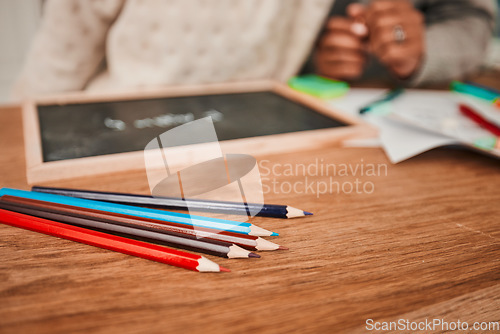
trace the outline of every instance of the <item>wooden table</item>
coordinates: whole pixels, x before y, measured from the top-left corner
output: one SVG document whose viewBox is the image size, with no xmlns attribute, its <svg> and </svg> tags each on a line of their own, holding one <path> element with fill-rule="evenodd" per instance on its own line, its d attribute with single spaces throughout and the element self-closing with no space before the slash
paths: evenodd
<svg viewBox="0 0 500 334">
<path fill-rule="evenodd" d="M 341 169 L 344 163 L 369 168 L 369 164 L 382 164 L 381 176 L 361 175 L 352 171 L 335 175 L 306 175 L 309 183 L 337 181 L 342 185 L 359 183 L 375 187 L 372 193 L 345 192 L 317 195 L 309 189 L 304 193 L 287 193 L 288 185 L 306 181 L 304 175 L 276 176 L 263 182 L 268 187 L 278 184 L 277 192 L 266 193 L 266 202 L 284 203 L 314 212 L 313 217 L 292 220 L 252 219 L 255 224 L 281 233 L 272 240 L 291 249 L 264 254 L 260 260 L 231 260 L 209 257 L 233 272 L 216 274 L 200 274 L 161 264 L 0 224 L 0 333 L 163 333 L 167 332 L 234 333 L 250 332 L 265 333 L 311 332 L 344 333 L 366 332 L 366 319 L 381 321 L 440 319 L 448 321 L 500 321 L 500 162 L 471 152 L 448 149 L 435 150 L 397 165 L 390 165 L 381 149 L 365 149 L 326 147 L 322 150 L 258 158 L 265 167 L 276 166 L 281 173 L 286 164 L 334 164 Z M 0 109 L 0 186 L 27 189 L 20 111 L 16 108 Z M 134 172 L 52 183 L 57 186 L 142 193 L 149 191 L 145 172 Z"/>
</svg>

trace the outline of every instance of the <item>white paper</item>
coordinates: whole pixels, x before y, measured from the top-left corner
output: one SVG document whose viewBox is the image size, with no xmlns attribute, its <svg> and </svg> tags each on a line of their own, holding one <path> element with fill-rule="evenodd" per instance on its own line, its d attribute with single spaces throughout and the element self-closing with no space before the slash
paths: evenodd
<svg viewBox="0 0 500 334">
<path fill-rule="evenodd" d="M 384 89 L 359 89 L 353 88 L 346 96 L 329 102 L 336 110 L 355 116 L 360 117 L 379 128 L 380 138 L 354 139 L 344 141 L 344 147 L 378 147 L 382 146 L 392 163 L 397 163 L 437 147 L 455 144 L 466 144 L 473 145 L 477 140 L 492 137 L 491 133 L 482 128 L 459 111 L 459 103 L 465 103 L 491 121 L 500 121 L 500 110 L 477 99 L 448 91 L 416 90 L 406 90 L 405 93 L 393 100 L 388 108 L 390 115 L 383 116 L 370 113 L 360 116 L 359 109 L 383 96 L 388 91 Z"/>
<path fill-rule="evenodd" d="M 359 109 L 381 98 L 389 90 L 385 89 L 359 88 L 351 88 L 347 94 L 342 97 L 329 101 L 329 103 L 335 110 L 343 112 L 352 116 L 359 116 Z"/>
<path fill-rule="evenodd" d="M 390 161 L 395 164 L 437 147 L 455 144 L 459 141 L 449 137 L 428 131 L 384 117 L 373 115 L 366 116 L 366 120 L 377 126 L 380 132 L 380 139 L 383 147 Z"/>
<path fill-rule="evenodd" d="M 410 90 L 393 102 L 393 113 L 390 117 L 402 120 L 421 128 L 457 139 L 461 143 L 473 145 L 477 140 L 494 136 L 489 132 L 481 127 L 460 112 L 459 107 L 459 103 L 464 103 L 470 106 L 470 100 L 460 94 L 443 91 Z"/>
<path fill-rule="evenodd" d="M 359 147 L 357 148 L 366 147 L 381 147 L 382 145 L 381 139 L 377 137 L 375 138 L 370 138 L 352 139 L 344 140 L 342 144 L 343 144 L 344 147 Z"/>
</svg>

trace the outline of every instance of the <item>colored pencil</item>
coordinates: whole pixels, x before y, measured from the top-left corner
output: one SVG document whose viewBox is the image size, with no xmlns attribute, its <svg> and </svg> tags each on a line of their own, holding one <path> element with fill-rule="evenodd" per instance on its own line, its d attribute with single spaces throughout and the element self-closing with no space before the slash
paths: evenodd
<svg viewBox="0 0 500 334">
<path fill-rule="evenodd" d="M 29 230 L 102 248 L 167 264 L 199 272 L 211 272 L 230 271 L 222 267 L 202 256 L 160 246 L 99 232 L 35 217 L 0 209 L 0 221 L 4 224 Z"/>
<path fill-rule="evenodd" d="M 465 84 L 471 85 L 482 89 L 489 92 L 498 95 L 496 96 L 500 96 L 500 91 L 491 87 L 487 86 L 477 83 L 470 81 L 466 81 Z"/>
<path fill-rule="evenodd" d="M 147 230 L 139 229 L 129 226 L 114 224 L 104 220 L 91 219 L 81 216 L 69 216 L 60 211 L 52 209 L 44 209 L 49 211 L 45 211 L 39 207 L 25 204 L 11 203 L 0 201 L 0 209 L 12 211 L 32 216 L 86 228 L 100 229 L 100 231 L 118 233 L 127 237 L 133 237 L 145 239 L 149 241 L 159 242 L 166 245 L 222 257 L 231 258 L 238 258 L 261 257 L 258 255 L 250 252 L 230 243 L 217 241 L 204 241 L 193 239 L 184 238 L 181 236 L 161 233 Z"/>
<path fill-rule="evenodd" d="M 459 108 L 462 114 L 463 114 L 477 124 L 496 136 L 500 136 L 500 127 L 494 124 L 487 120 L 483 117 L 477 112 L 470 107 L 460 103 Z"/>
<path fill-rule="evenodd" d="M 458 93 L 470 95 L 475 97 L 481 99 L 485 100 L 491 103 L 495 103 L 493 101 L 499 97 L 495 92 L 479 87 L 475 85 L 468 84 L 457 81 L 453 81 L 450 86 L 451 90 Z"/>
<path fill-rule="evenodd" d="M 294 218 L 307 216 L 313 214 L 290 206 L 282 205 L 246 203 L 242 203 L 223 201 L 217 201 L 193 199 L 186 200 L 181 198 L 167 197 L 159 197 L 155 196 L 96 191 L 34 186 L 31 191 L 60 195 L 86 199 L 103 201 L 115 203 L 166 209 L 175 210 L 190 210 L 204 212 L 245 215 L 249 212 L 257 212 L 256 216 L 276 218 Z"/>
<path fill-rule="evenodd" d="M 176 235 L 181 235 L 186 238 L 201 240 L 206 240 L 223 241 L 240 246 L 248 250 L 257 251 L 268 251 L 288 248 L 276 244 L 256 236 L 247 235 L 218 230 L 189 226 L 181 224 L 138 217 L 129 216 L 120 214 L 94 210 L 60 204 L 4 195 L 0 197 L 0 201 L 8 203 L 32 205 L 48 211 L 54 209 L 71 216 L 84 217 L 91 219 L 97 219 L 111 223 L 120 224 L 125 224 L 136 228 Z"/>
<path fill-rule="evenodd" d="M 83 199 L 37 192 L 33 192 L 7 188 L 2 188 L 0 191 L 0 196 L 5 195 L 10 195 L 19 197 L 28 198 L 57 203 L 122 214 L 154 219 L 174 222 L 187 225 L 225 230 L 232 232 L 260 236 L 277 236 L 278 234 L 261 228 L 249 223 L 199 216 L 184 214 L 168 211 L 131 206 L 92 200 Z"/>
<path fill-rule="evenodd" d="M 374 101 L 359 109 L 359 114 L 364 114 L 370 111 L 374 108 L 382 104 L 389 102 L 393 100 L 399 96 L 404 92 L 404 88 L 396 88 L 386 93 L 385 95 L 378 99 Z"/>
</svg>

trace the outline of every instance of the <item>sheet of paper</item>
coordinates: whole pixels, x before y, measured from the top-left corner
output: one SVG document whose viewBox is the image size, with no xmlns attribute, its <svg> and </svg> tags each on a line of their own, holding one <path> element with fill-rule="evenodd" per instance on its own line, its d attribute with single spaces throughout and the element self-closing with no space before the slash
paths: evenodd
<svg viewBox="0 0 500 334">
<path fill-rule="evenodd" d="M 378 127 L 380 132 L 380 140 L 385 151 L 390 161 L 395 164 L 437 147 L 455 144 L 459 141 L 447 136 L 417 128 L 411 125 L 402 123 L 395 120 L 374 115 L 367 115 L 366 120 Z"/>
<path fill-rule="evenodd" d="M 341 98 L 330 100 L 329 104 L 337 110 L 348 114 L 352 116 L 359 116 L 359 109 L 376 100 L 383 96 L 387 91 L 387 89 L 358 88 L 351 88 L 347 94 Z"/>
<path fill-rule="evenodd" d="M 380 134 L 380 139 L 352 139 L 344 142 L 345 147 L 375 147 L 382 146 L 392 163 L 397 163 L 437 147 L 455 144 L 474 144 L 493 137 L 490 133 L 459 112 L 459 104 L 464 103 L 472 107 L 490 120 L 500 121 L 500 111 L 476 99 L 447 91 L 417 90 L 406 90 L 404 94 L 393 101 L 387 107 L 388 116 L 383 116 L 370 113 L 364 116 L 359 116 L 359 109 L 383 96 L 387 90 L 383 89 L 359 89 L 353 88 L 345 97 L 328 102 L 337 110 L 356 116 L 361 117 L 379 128 Z"/>
<path fill-rule="evenodd" d="M 377 137 L 375 138 L 368 138 L 352 139 L 344 140 L 342 144 L 343 144 L 344 147 L 359 147 L 357 148 L 364 147 L 381 147 L 382 145 L 381 139 Z"/>
<path fill-rule="evenodd" d="M 481 127 L 464 115 L 459 110 L 459 103 L 465 103 L 470 105 L 470 99 L 466 99 L 463 95 L 450 92 L 442 91 L 409 90 L 399 98 L 393 101 L 392 107 L 393 113 L 388 117 L 401 120 L 430 131 L 452 137 L 462 143 L 474 145 L 477 141 L 486 138 L 492 137 L 491 133 Z"/>
</svg>

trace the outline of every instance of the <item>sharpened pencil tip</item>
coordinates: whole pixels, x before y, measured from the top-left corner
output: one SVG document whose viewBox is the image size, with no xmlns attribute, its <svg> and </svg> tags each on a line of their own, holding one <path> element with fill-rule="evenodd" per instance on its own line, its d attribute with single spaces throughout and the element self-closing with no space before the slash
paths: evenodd
<svg viewBox="0 0 500 334">
<path fill-rule="evenodd" d="M 249 259 L 251 257 L 255 258 L 259 258 L 262 257 L 258 254 L 253 253 L 249 253 L 248 255 Z"/>
<path fill-rule="evenodd" d="M 298 218 L 303 217 L 308 215 L 312 215 L 312 213 L 305 211 L 289 206 L 287 206 L 287 211 L 286 218 Z"/>
<path fill-rule="evenodd" d="M 231 272 L 231 270 L 223 267 L 221 266 L 219 266 L 220 273 L 221 272 Z"/>
<path fill-rule="evenodd" d="M 278 250 L 289 250 L 289 248 L 284 246 L 279 246 Z"/>
<path fill-rule="evenodd" d="M 273 235 L 274 232 L 266 230 L 257 226 L 252 224 L 250 227 L 250 232 L 247 234 L 254 236 L 269 236 Z"/>
<path fill-rule="evenodd" d="M 269 236 L 279 236 L 279 234 L 275 232 L 271 232 L 273 233 Z"/>
</svg>

